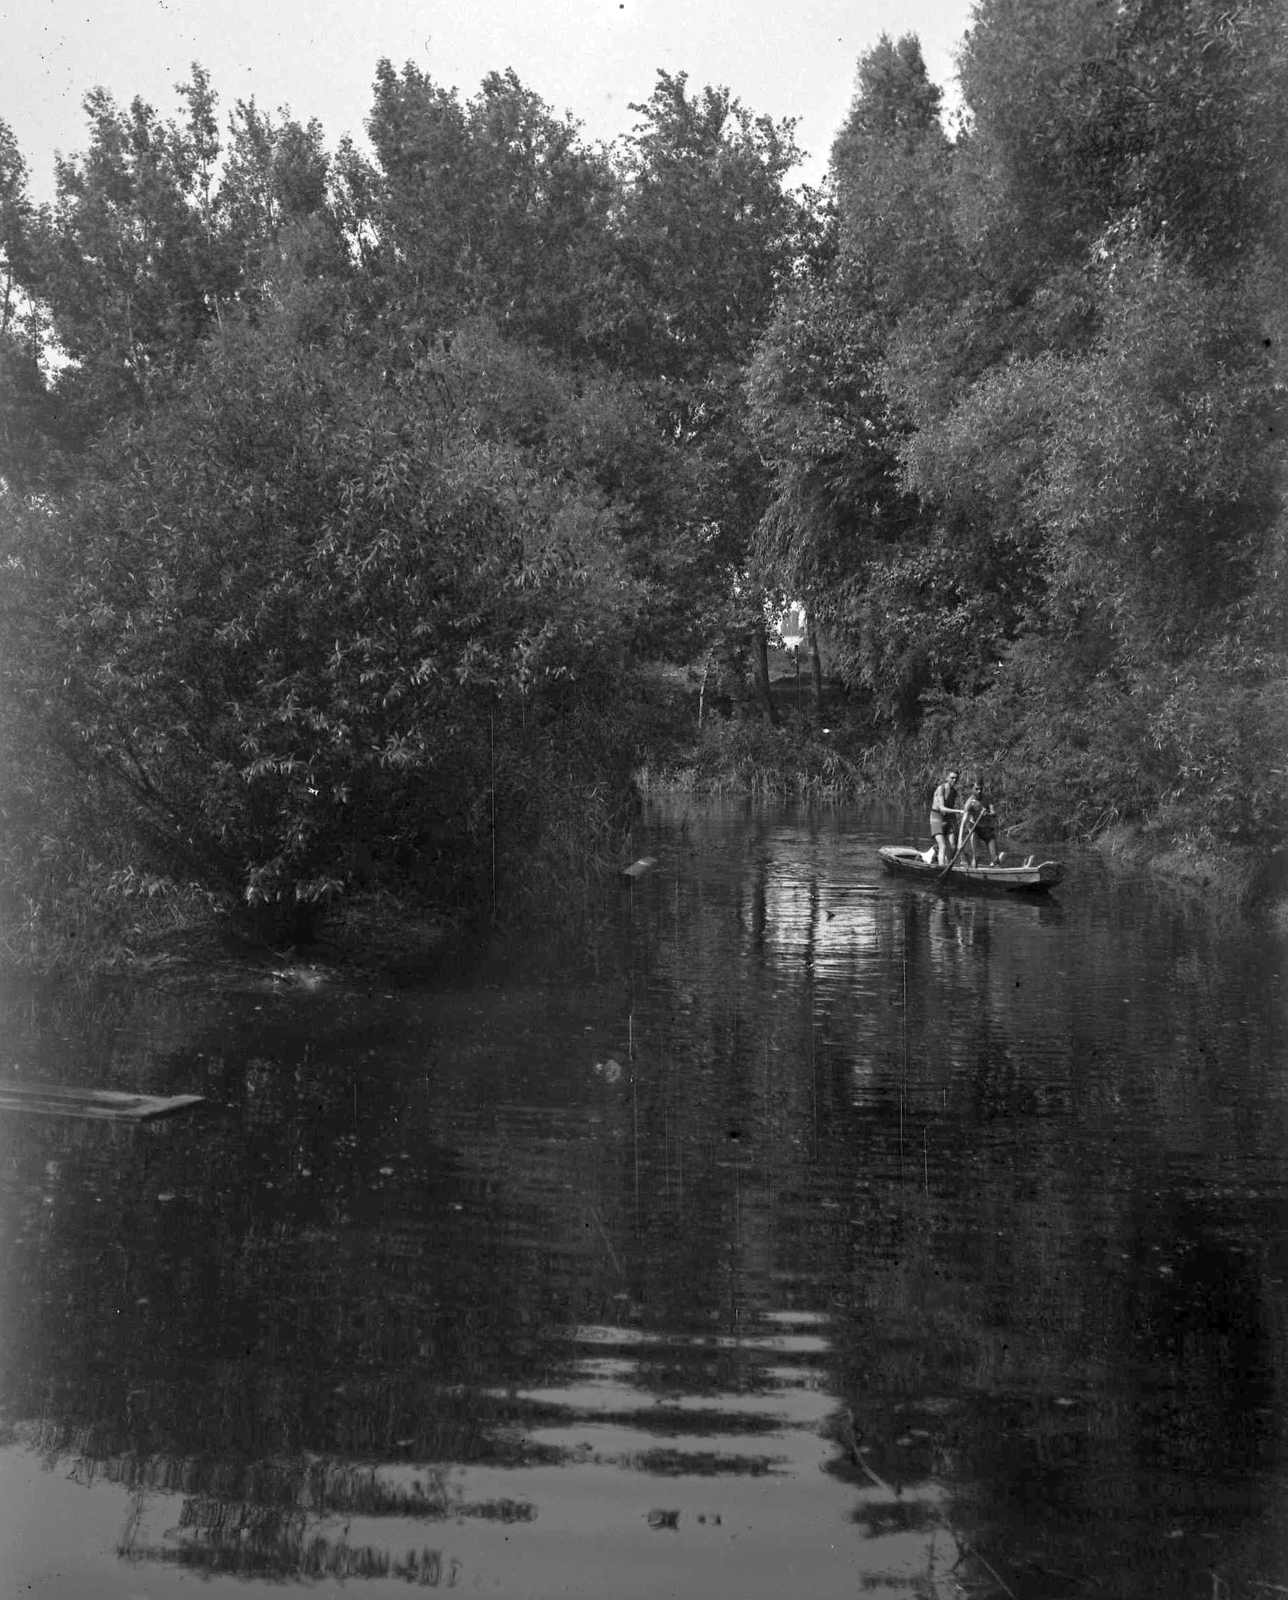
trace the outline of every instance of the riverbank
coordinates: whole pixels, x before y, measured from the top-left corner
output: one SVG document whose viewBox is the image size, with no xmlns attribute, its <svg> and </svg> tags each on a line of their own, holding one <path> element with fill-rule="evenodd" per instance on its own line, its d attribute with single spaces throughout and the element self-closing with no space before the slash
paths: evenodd
<svg viewBox="0 0 1288 1600">
<path fill-rule="evenodd" d="M 0 930 L 0 976 L 144 979 L 165 987 L 339 984 L 425 971 L 449 941 L 466 936 L 470 918 L 379 890 L 341 899 L 325 916 L 306 945 L 256 937 L 223 905 L 199 888 L 168 887 L 157 894 L 83 894 Z M 919 797 L 930 792 L 938 767 L 921 742 L 863 742 L 855 730 L 816 728 L 799 718 L 773 729 L 756 719 L 717 720 L 696 740 L 676 741 L 638 766 L 634 779 L 641 796 L 681 795 L 696 801 L 737 796 L 760 802 L 791 800 L 826 806 L 853 805 L 870 799 L 915 811 Z M 1218 849 L 1178 835 L 1156 823 L 1115 821 L 1092 831 L 1063 827 L 1044 813 L 1003 815 L 1003 835 L 1017 845 L 1068 837 L 1098 850 L 1114 870 L 1130 875 L 1148 874 L 1241 915 L 1256 915 L 1288 933 L 1288 852 L 1271 846 Z M 603 851 L 593 860 L 582 858 L 581 892 L 621 863 Z"/>
<path fill-rule="evenodd" d="M 825 804 L 845 804 L 873 798 L 915 809 L 920 796 L 930 794 L 943 760 L 924 740 L 873 739 L 846 727 L 818 728 L 797 717 L 775 728 L 753 719 L 713 722 L 694 741 L 669 749 L 664 758 L 642 765 L 636 776 L 642 793 L 721 797 L 741 794 L 753 799 L 795 799 Z M 1003 818 L 1004 834 L 1018 843 L 1063 837 L 1097 849 L 1113 868 L 1135 875 L 1144 872 L 1237 912 L 1267 916 L 1288 931 L 1288 853 L 1271 841 L 1260 845 L 1216 847 L 1168 829 L 1156 820 L 1120 821 L 1108 798 L 1100 818 L 1081 828 L 1041 807 L 1025 809 L 1020 799 L 1012 816 Z"/>
<path fill-rule="evenodd" d="M 842 724 L 820 727 L 793 715 L 774 728 L 758 718 L 710 719 L 696 737 L 672 741 L 650 752 L 635 770 L 635 781 L 642 795 L 663 793 L 717 796 L 742 795 L 758 799 L 801 799 L 833 804 L 853 801 L 865 796 L 898 797 L 915 794 L 925 760 L 870 740 Z"/>
<path fill-rule="evenodd" d="M 1288 859 L 1282 849 L 1249 847 L 1218 850 L 1172 836 L 1147 824 L 1114 824 L 1091 842 L 1114 868 L 1135 873 L 1145 871 L 1152 876 L 1202 893 L 1207 899 L 1234 910 L 1266 915 L 1279 927 L 1288 932 Z"/>
<path fill-rule="evenodd" d="M 50 918 L 48 926 L 8 929 L 0 955 L 0 971 L 10 979 L 59 978 L 86 981 L 117 978 L 145 980 L 162 988 L 216 987 L 227 990 L 269 987 L 316 987 L 424 971 L 461 930 L 461 922 L 447 913 L 404 904 L 388 893 L 355 896 L 332 909 L 307 945 L 287 945 L 258 938 L 206 894 L 178 892 L 117 910 L 97 928 L 83 921 L 74 928 Z"/>
</svg>

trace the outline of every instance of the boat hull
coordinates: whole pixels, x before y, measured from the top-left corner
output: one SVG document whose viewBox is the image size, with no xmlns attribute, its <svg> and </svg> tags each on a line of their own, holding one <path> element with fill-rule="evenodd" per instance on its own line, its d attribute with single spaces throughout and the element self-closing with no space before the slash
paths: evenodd
<svg viewBox="0 0 1288 1600">
<path fill-rule="evenodd" d="M 1064 878 L 1065 869 L 1062 862 L 1046 861 L 1027 866 L 1007 867 L 972 867 L 960 861 L 947 871 L 936 863 L 926 863 L 921 852 L 910 846 L 890 846 L 879 849 L 880 858 L 888 870 L 920 881 L 927 885 L 992 893 L 1045 893 Z"/>
</svg>

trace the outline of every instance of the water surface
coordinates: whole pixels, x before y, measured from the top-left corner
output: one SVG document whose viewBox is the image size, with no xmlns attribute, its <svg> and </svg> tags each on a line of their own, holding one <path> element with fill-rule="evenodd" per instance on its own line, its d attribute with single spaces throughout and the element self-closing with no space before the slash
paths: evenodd
<svg viewBox="0 0 1288 1600">
<path fill-rule="evenodd" d="M 375 1597 L 417 1585 L 504 1596 L 759 1595 L 1267 1596 L 1288 1585 L 1288 1061 L 1281 1000 L 1284 942 L 1151 884 L 1111 878 L 1092 854 L 1065 851 L 1070 877 L 1048 900 L 967 899 L 885 877 L 873 848 L 905 837 L 915 818 L 680 806 L 653 809 L 634 843 L 659 863 L 638 881 L 608 884 L 586 927 L 452 953 L 432 980 L 344 988 L 299 972 L 248 991 L 192 999 L 141 987 L 9 995 L 0 1071 L 21 1079 L 208 1096 L 199 1113 L 143 1127 L 0 1114 L 0 1560 L 10 1594 L 61 1597 L 267 1596 L 284 1582 Z"/>
</svg>

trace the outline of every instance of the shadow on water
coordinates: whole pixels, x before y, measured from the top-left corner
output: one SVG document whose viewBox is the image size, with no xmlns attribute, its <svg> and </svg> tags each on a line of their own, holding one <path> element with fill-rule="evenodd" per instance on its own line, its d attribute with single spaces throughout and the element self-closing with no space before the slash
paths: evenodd
<svg viewBox="0 0 1288 1600">
<path fill-rule="evenodd" d="M 1107 878 L 1088 857 L 1050 902 L 959 899 L 882 877 L 873 846 L 901 836 L 905 819 L 725 809 L 653 814 L 642 842 L 657 868 L 607 888 L 597 921 L 569 937 L 509 938 L 415 987 L 367 993 L 292 988 L 196 1000 L 127 989 L 10 997 L 0 1071 L 30 1079 L 208 1097 L 197 1114 L 153 1127 L 0 1116 L 0 1537 L 12 1571 L 48 1597 L 173 1592 L 192 1574 L 252 1596 L 291 1578 L 486 1590 L 502 1595 L 829 1594 L 1202 1596 L 1267 1594 L 1288 1581 L 1286 1123 L 1281 944 Z"/>
</svg>

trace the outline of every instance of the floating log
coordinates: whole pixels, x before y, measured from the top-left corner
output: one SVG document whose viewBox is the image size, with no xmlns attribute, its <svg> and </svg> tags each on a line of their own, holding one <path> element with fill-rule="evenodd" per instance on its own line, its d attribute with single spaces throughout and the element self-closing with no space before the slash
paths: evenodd
<svg viewBox="0 0 1288 1600">
<path fill-rule="evenodd" d="M 622 876 L 629 879 L 637 879 L 657 864 L 656 859 L 650 856 L 646 856 L 635 861 L 622 869 Z"/>
<path fill-rule="evenodd" d="M 132 1121 L 145 1121 L 176 1114 L 202 1102 L 203 1095 L 186 1094 L 166 1097 L 112 1090 L 88 1089 L 44 1083 L 0 1085 L 0 1111 L 6 1110 L 48 1115 Z"/>
</svg>

